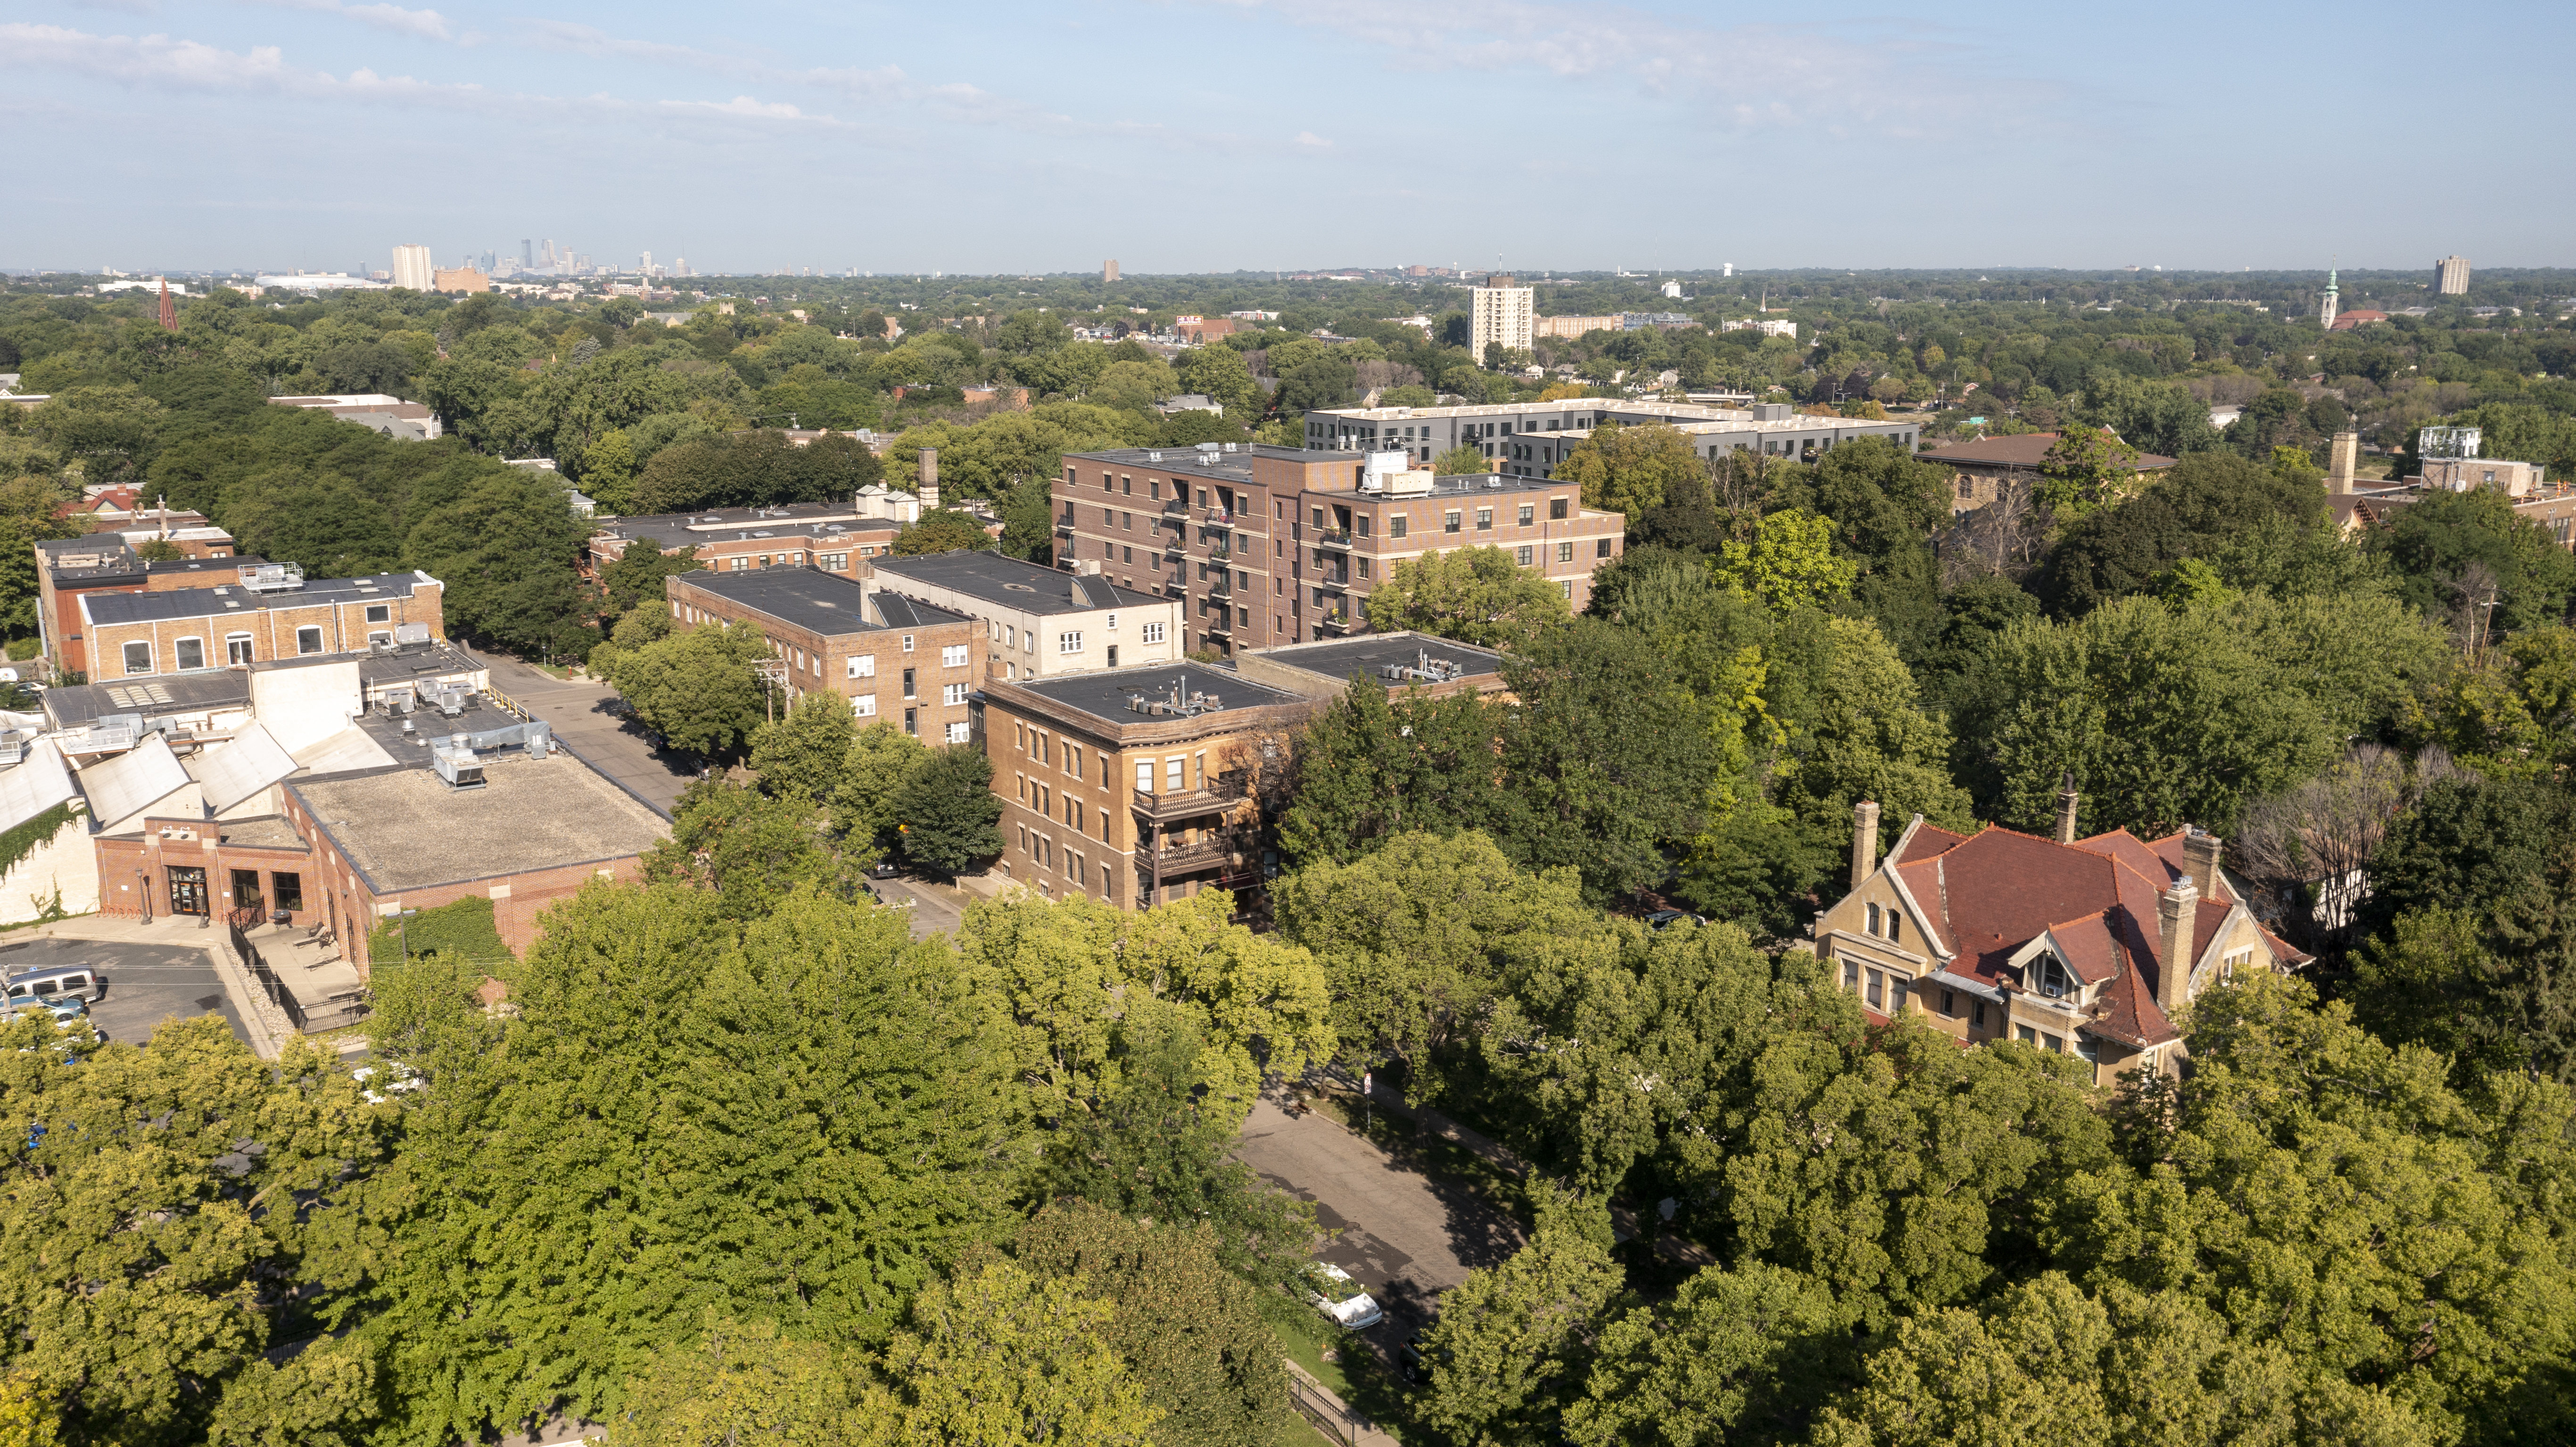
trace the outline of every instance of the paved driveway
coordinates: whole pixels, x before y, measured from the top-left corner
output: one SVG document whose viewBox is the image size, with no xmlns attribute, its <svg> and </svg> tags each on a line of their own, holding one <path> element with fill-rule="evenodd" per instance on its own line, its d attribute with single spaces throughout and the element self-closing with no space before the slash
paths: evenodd
<svg viewBox="0 0 2576 1447">
<path fill-rule="evenodd" d="M 1518 1225 L 1465 1188 L 1424 1175 L 1318 1112 L 1292 1119 L 1273 1100 L 1258 1099 L 1239 1136 L 1235 1155 L 1263 1176 L 1316 1206 L 1319 1223 L 1342 1232 L 1320 1255 L 1364 1284 L 1388 1311 L 1389 1323 L 1368 1333 L 1384 1346 L 1427 1320 L 1439 1294 L 1463 1281 L 1470 1269 L 1493 1265 L 1509 1256 L 1522 1243 Z"/>
<path fill-rule="evenodd" d="M 0 965 L 9 975 L 79 963 L 94 965 L 105 982 L 104 997 L 90 1006 L 93 1024 L 109 1040 L 138 1045 L 147 1043 L 154 1028 L 164 1020 L 214 1013 L 224 1016 L 238 1039 L 251 1043 L 241 1020 L 207 954 L 195 948 L 72 939 L 36 939 L 0 948 Z"/>
<path fill-rule="evenodd" d="M 478 652 L 476 656 L 488 664 L 493 687 L 548 724 L 567 747 L 585 762 L 668 813 L 686 786 L 697 778 L 697 761 L 671 750 L 657 749 L 646 741 L 643 726 L 612 711 L 618 695 L 604 683 L 588 678 L 560 680 L 505 655 Z"/>
</svg>

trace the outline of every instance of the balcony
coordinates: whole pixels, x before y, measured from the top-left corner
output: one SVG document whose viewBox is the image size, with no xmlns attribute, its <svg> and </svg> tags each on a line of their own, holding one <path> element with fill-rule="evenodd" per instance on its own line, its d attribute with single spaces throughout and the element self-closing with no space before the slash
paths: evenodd
<svg viewBox="0 0 2576 1447">
<path fill-rule="evenodd" d="M 1055 529 L 1058 533 L 1069 534 L 1075 530 L 1075 519 L 1069 514 L 1055 519 Z"/>
<path fill-rule="evenodd" d="M 1236 515 L 1226 508 L 1208 507 L 1200 510 L 1202 520 L 1207 523 L 1219 526 L 1232 526 L 1236 519 Z"/>
<path fill-rule="evenodd" d="M 1352 625 L 1347 614 L 1336 612 L 1322 615 L 1316 619 L 1314 626 L 1319 633 L 1328 632 L 1339 634 L 1347 633 Z"/>
<path fill-rule="evenodd" d="M 1232 608 L 1220 608 L 1216 616 L 1201 625 L 1203 632 L 1210 635 L 1230 638 L 1234 630 Z"/>
<path fill-rule="evenodd" d="M 1140 853 L 1140 861 L 1158 881 L 1214 868 L 1234 872 L 1249 871 L 1257 865 L 1259 855 L 1257 846 L 1248 840 L 1220 839 L 1173 846 Z"/>
<path fill-rule="evenodd" d="M 1230 570 L 1221 570 L 1210 578 L 1207 597 L 1223 599 L 1230 599 L 1233 594 L 1234 586 Z"/>
<path fill-rule="evenodd" d="M 1319 531 L 1315 533 L 1313 540 L 1318 546 L 1348 550 L 1354 546 L 1353 534 L 1347 530 Z"/>
<path fill-rule="evenodd" d="M 1172 821 L 1226 812 L 1245 797 L 1239 789 L 1222 788 L 1186 790 L 1160 793 L 1136 793 L 1131 796 L 1131 810 L 1137 816 L 1159 824 Z"/>
<path fill-rule="evenodd" d="M 1163 500 L 1162 509 L 1166 514 L 1175 514 L 1185 517 L 1191 511 L 1190 504 L 1183 496 Z"/>
<path fill-rule="evenodd" d="M 1167 555 L 1185 555 L 1187 547 L 1186 538 L 1177 534 L 1167 537 L 1163 542 L 1161 551 Z"/>
<path fill-rule="evenodd" d="M 1340 591 L 1348 591 L 1349 581 L 1347 574 L 1337 573 L 1325 573 L 1312 580 L 1316 587 Z"/>
</svg>

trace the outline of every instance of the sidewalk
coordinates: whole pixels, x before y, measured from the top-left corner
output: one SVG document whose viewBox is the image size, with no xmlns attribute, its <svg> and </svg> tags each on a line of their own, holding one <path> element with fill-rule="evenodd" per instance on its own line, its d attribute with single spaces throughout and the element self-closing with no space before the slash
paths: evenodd
<svg viewBox="0 0 2576 1447">
<path fill-rule="evenodd" d="M 199 948 L 207 954 L 256 1052 L 262 1059 L 274 1059 L 281 1053 L 283 1042 L 297 1034 L 282 1013 L 252 978 L 246 964 L 232 951 L 228 931 L 201 918 L 159 916 L 148 923 L 130 918 L 88 915 L 40 925 L 23 925 L 0 932 L 0 940 L 42 938 L 153 945 L 162 948 Z"/>
<path fill-rule="evenodd" d="M 1290 1377 L 1292 1405 L 1328 1439 L 1347 1447 L 1399 1447 L 1398 1440 L 1344 1402 L 1291 1358 L 1283 1362 Z"/>
</svg>

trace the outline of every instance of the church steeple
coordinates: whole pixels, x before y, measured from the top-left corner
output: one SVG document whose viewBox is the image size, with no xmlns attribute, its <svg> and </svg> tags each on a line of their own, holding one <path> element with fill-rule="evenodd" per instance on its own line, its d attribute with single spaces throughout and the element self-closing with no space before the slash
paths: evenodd
<svg viewBox="0 0 2576 1447">
<path fill-rule="evenodd" d="M 2339 312 L 2339 291 L 2337 281 L 2337 268 L 2330 266 L 2329 280 L 2321 306 L 2321 327 L 2329 331 L 2333 328 Z"/>
</svg>

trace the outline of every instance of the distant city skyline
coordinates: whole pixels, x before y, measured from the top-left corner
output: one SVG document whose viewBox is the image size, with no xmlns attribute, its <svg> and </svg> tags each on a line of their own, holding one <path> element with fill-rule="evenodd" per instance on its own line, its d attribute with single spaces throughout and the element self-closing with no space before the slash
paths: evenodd
<svg viewBox="0 0 2576 1447">
<path fill-rule="evenodd" d="M 61 162 L 21 166 L 0 224 L 0 268 L 390 269 L 395 244 L 426 244 L 438 265 L 552 239 L 605 267 L 685 251 L 698 272 L 1080 273 L 1114 256 L 1125 276 L 1357 265 L 1350 252 L 1509 269 L 2105 267 L 2415 270 L 2456 252 L 2486 270 L 2574 262 L 2567 168 L 2501 138 L 2549 133 L 2546 87 L 2499 85 L 2482 94 L 2478 125 L 2370 125 L 2362 98 L 2429 95 L 2423 48 L 2370 40 L 2418 29 L 2419 12 L 2384 3 L 2338 9 L 2328 42 L 2350 125 L 2281 71 L 2280 56 L 2316 53 L 2313 12 L 2209 5 L 2094 13 L 2028 5 L 1775 13 L 1736 6 L 1439 0 L 1399 8 L 1337 0 L 1117 0 L 980 7 L 973 21 L 877 2 L 815 11 L 759 0 L 718 11 L 566 0 L 535 15 L 485 0 L 423 8 L 333 0 L 23 0 L 0 30 L 14 149 Z M 2470 5 L 2445 11 L 2442 62 L 2555 53 L 2576 22 L 2555 7 Z"/>
</svg>

